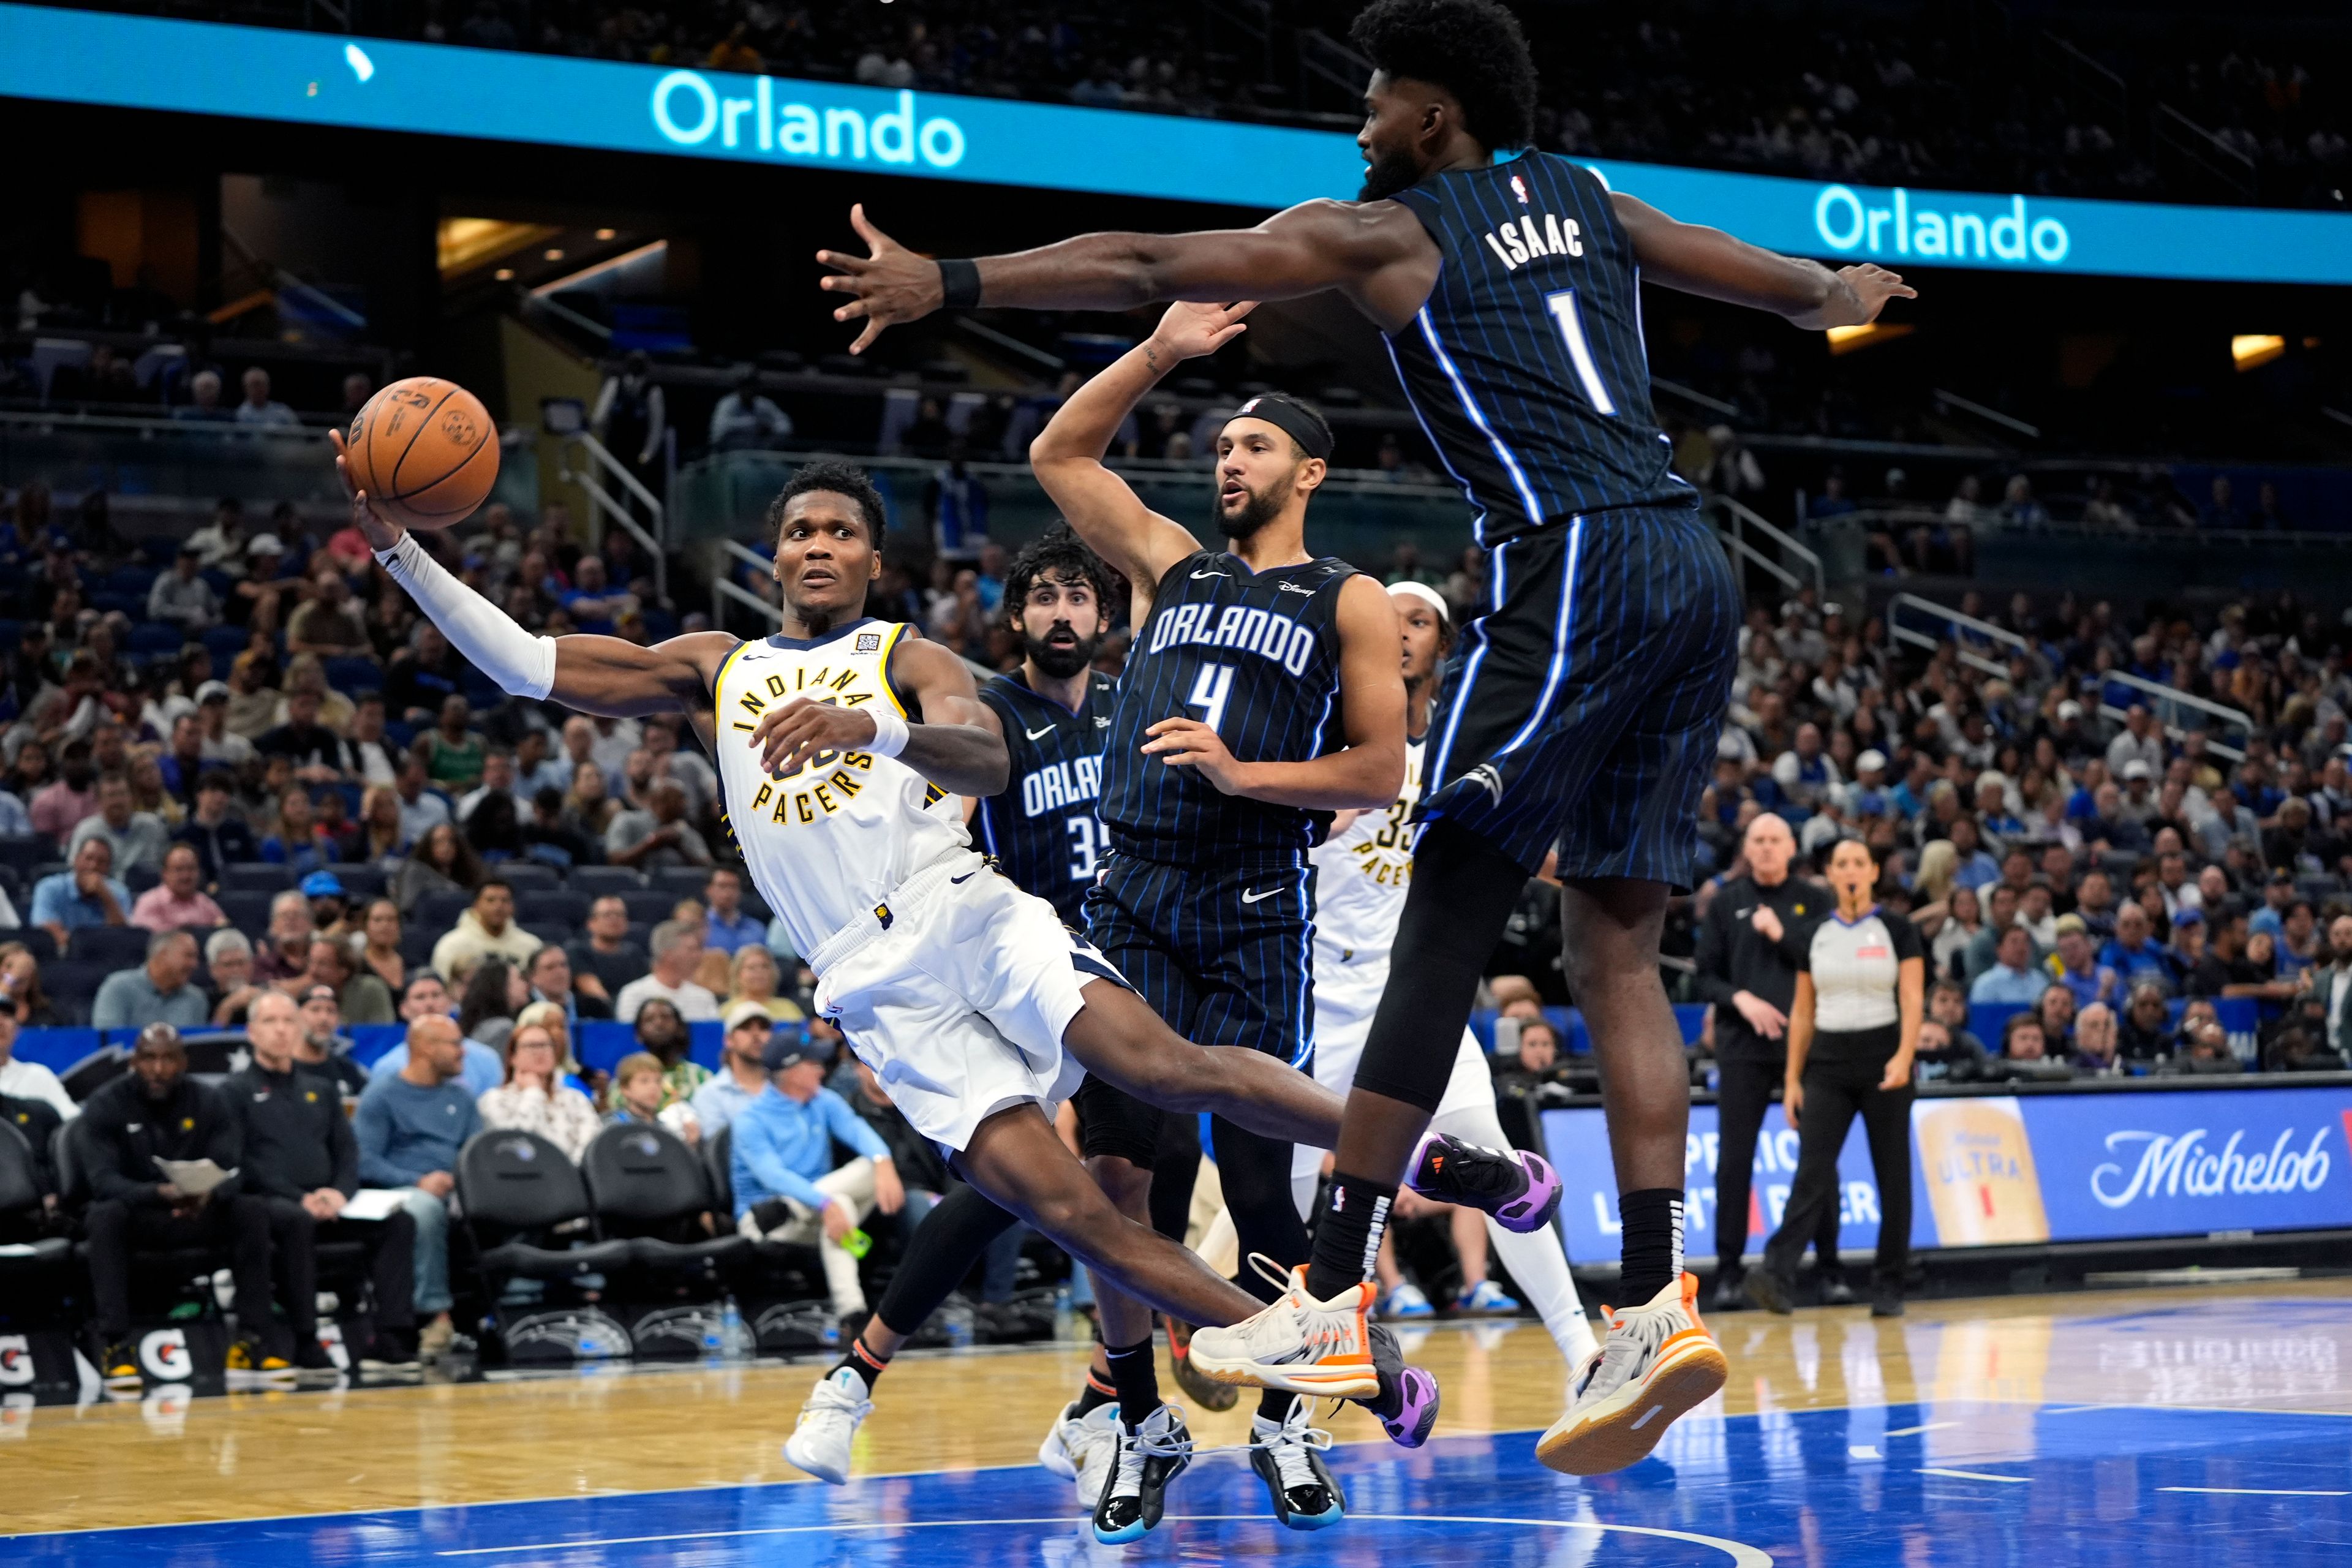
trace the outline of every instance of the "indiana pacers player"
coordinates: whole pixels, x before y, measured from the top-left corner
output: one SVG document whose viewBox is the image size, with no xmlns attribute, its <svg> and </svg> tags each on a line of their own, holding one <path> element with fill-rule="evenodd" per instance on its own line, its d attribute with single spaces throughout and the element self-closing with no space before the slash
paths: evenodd
<svg viewBox="0 0 2352 1568">
<path fill-rule="evenodd" d="M 1417 827 L 1411 819 L 1423 784 L 1423 763 L 1439 667 L 1451 644 L 1450 612 L 1443 596 L 1420 583 L 1390 585 L 1402 636 L 1402 669 L 1407 700 L 1407 764 L 1403 789 L 1388 810 L 1349 814 L 1334 822 L 1331 836 L 1310 856 L 1318 869 L 1318 910 L 1314 945 L 1316 1003 L 1313 1072 L 1318 1081 L 1342 1091 L 1349 1085 L 1389 974 L 1392 946 L 1412 875 Z M 1507 1227 L 1489 1215 L 1490 1239 L 1572 1368 L 1580 1368 L 1597 1349 L 1556 1231 L 1548 1226 L 1532 1232 Z M 1446 1088 L 1432 1120 L 1432 1129 L 1475 1144 L 1500 1147 L 1507 1142 L 1496 1113 L 1493 1081 L 1481 1047 L 1465 1028 Z M 1293 1158 L 1293 1194 L 1302 1215 L 1313 1205 L 1322 1152 L 1302 1145 Z"/>
<path fill-rule="evenodd" d="M 955 795 L 994 795 L 1007 781 L 1005 744 L 984 721 L 971 675 L 951 654 L 862 614 L 868 585 L 879 574 L 884 503 L 864 473 L 841 463 L 804 465 L 769 509 L 784 630 L 759 642 L 699 632 L 646 647 L 603 636 L 533 637 L 441 567 L 405 531 L 381 519 L 352 483 L 337 433 L 338 469 L 352 497 L 353 518 L 382 564 L 467 659 L 510 694 L 618 718 L 683 710 L 718 762 L 721 788 L 753 881 L 818 974 L 817 1004 L 882 1080 L 912 1126 L 947 1149 L 971 1184 L 1143 1301 L 1194 1322 L 1240 1321 L 1259 1305 L 1176 1244 L 1119 1215 L 1057 1138 L 1042 1108 L 1066 1099 L 1083 1068 L 1172 1110 L 1217 1112 L 1268 1137 L 1328 1142 L 1338 1131 L 1338 1097 L 1275 1062 L 1195 1047 L 1173 1035 L 1093 949 L 971 850 Z M 1403 1370 L 1372 1366 L 1370 1354 L 1339 1393 L 1368 1397 Z M 1465 1146 L 1446 1161 L 1448 1187 L 1486 1158 Z"/>
</svg>

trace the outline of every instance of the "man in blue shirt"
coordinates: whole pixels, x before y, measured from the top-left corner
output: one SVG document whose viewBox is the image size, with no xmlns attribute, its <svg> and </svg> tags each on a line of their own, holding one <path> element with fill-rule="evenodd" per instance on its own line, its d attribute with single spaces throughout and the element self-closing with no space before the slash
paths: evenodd
<svg viewBox="0 0 2352 1568">
<path fill-rule="evenodd" d="M 751 1000 L 737 1004 L 727 1012 L 720 1069 L 694 1091 L 689 1104 L 704 1138 L 710 1138 L 730 1124 L 769 1089 L 765 1059 L 776 1026 L 761 1004 Z M 804 1032 L 803 1026 L 788 1026 L 793 1032 Z"/>
<path fill-rule="evenodd" d="M 105 837 L 95 837 L 84 839 L 74 854 L 70 869 L 44 878 L 36 885 L 28 923 L 48 930 L 61 952 L 67 948 L 70 931 L 91 927 L 125 925 L 132 900 L 126 886 L 112 877 L 112 847 Z"/>
<path fill-rule="evenodd" d="M 427 1321 L 418 1341 L 422 1358 L 433 1361 L 448 1350 L 454 1339 L 447 1256 L 448 1202 L 456 1187 L 454 1172 L 460 1149 L 482 1126 L 474 1098 L 459 1080 L 465 1059 L 457 1026 L 443 1015 L 412 1018 L 404 1046 L 405 1058 L 397 1071 L 378 1070 L 362 1096 L 352 1126 L 359 1144 L 359 1176 L 365 1186 L 395 1189 L 416 1226 L 414 1306 Z"/>
<path fill-rule="evenodd" d="M 835 1314 L 846 1318 L 866 1310 L 856 1256 L 843 1244 L 872 1208 L 896 1215 L 904 1204 L 904 1193 L 887 1146 L 840 1096 L 822 1087 L 832 1057 L 829 1045 L 803 1038 L 795 1032 L 779 1032 L 771 1037 L 763 1060 L 771 1083 L 731 1123 L 731 1169 L 739 1232 L 752 1238 L 818 1247 Z M 832 1150 L 836 1141 L 859 1156 L 835 1168 Z"/>
<path fill-rule="evenodd" d="M 2161 984 L 2168 994 L 2178 989 L 2180 979 L 2169 952 L 2152 939 L 2152 927 L 2148 914 L 2136 900 L 2123 904 L 2117 910 L 2116 934 L 2100 951 L 2098 964 L 2114 971 L 2126 992 L 2146 979 Z"/>
<path fill-rule="evenodd" d="M 2048 974 L 2034 964 L 2032 938 L 2022 926 L 2012 924 L 2000 933 L 1998 949 L 1998 963 L 1976 978 L 1968 994 L 1970 1006 L 1991 1005 L 2033 1005 L 2052 982 Z"/>
<path fill-rule="evenodd" d="M 762 943 L 767 928 L 765 923 L 748 915 L 741 907 L 741 880 L 735 871 L 721 868 L 711 872 L 706 883 L 705 899 L 707 909 L 706 945 L 709 949 L 731 955 L 742 947 Z"/>
</svg>

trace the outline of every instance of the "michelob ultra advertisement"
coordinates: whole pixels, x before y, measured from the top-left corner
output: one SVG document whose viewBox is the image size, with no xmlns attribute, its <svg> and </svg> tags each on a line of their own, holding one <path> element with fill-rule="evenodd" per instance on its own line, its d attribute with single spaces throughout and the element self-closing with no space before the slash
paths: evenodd
<svg viewBox="0 0 2352 1568">
<path fill-rule="evenodd" d="M 2284 1085 L 2226 1089 L 2106 1089 L 1991 1097 L 1948 1096 L 1915 1100 L 1912 1119 L 1913 1247 L 1952 1247 L 2352 1227 L 2352 1088 Z M 1559 1221 L 1572 1261 L 1612 1263 L 1620 1252 L 1617 1197 L 1603 1118 L 1597 1107 L 1545 1110 L 1541 1132 L 1566 1187 Z M 1797 1167 L 1799 1140 L 1776 1104 L 1769 1109 L 1755 1158 L 1745 1253 L 1754 1258 L 1780 1220 Z M 1714 1105 L 1693 1105 L 1686 1150 L 1686 1248 L 1693 1259 L 1714 1257 L 1717 1121 Z M 1874 1247 L 1882 1208 L 1860 1120 L 1855 1121 L 1839 1154 L 1842 1248 Z"/>
</svg>

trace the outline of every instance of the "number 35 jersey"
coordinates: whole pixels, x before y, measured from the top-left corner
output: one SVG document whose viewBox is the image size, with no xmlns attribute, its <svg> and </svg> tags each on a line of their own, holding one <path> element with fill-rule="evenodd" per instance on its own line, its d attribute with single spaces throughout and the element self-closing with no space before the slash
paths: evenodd
<svg viewBox="0 0 2352 1568">
<path fill-rule="evenodd" d="M 1100 870 L 1108 843 L 1097 810 L 1101 792 L 1103 754 L 1117 689 L 1108 677 L 1090 675 L 1086 700 L 1076 712 L 1034 690 L 1018 672 L 997 677 L 980 689 L 981 700 L 997 712 L 1012 762 L 1006 790 L 978 801 L 971 824 L 981 846 L 1019 889 L 1050 901 L 1066 926 L 1085 930 L 1084 898 Z"/>
<path fill-rule="evenodd" d="M 1313 955 L 1318 1035 L 1343 1031 L 1349 1022 L 1367 1022 L 1387 980 L 1390 956 L 1412 878 L 1413 851 L 1420 826 L 1410 820 L 1423 783 L 1424 739 L 1408 740 L 1404 784 L 1391 807 L 1361 812 L 1348 826 L 1312 852 L 1317 890 Z"/>
<path fill-rule="evenodd" d="M 1204 551 L 1178 562 L 1159 582 L 1150 613 L 1136 637 L 1119 684 L 1105 757 L 1101 816 L 1118 852 L 1166 864 L 1230 867 L 1234 858 L 1294 861 L 1320 841 L 1331 815 L 1226 795 L 1192 766 L 1175 767 L 1142 752 L 1150 726 L 1169 718 L 1190 718 L 1210 726 L 1239 762 L 1304 762 L 1345 745 L 1338 708 L 1340 651 L 1337 616 L 1341 585 L 1355 569 L 1329 556 L 1255 574 L 1232 553 Z"/>
<path fill-rule="evenodd" d="M 887 678 L 890 654 L 908 626 L 862 618 L 816 638 L 775 637 L 742 643 L 724 662 L 714 683 L 718 769 L 730 826 L 759 893 L 784 922 L 795 946 L 803 955 L 881 903 L 912 874 L 970 845 L 959 801 L 898 760 L 853 750 L 820 752 L 792 773 L 778 779 L 764 772 L 751 737 L 763 714 L 797 698 L 855 708 L 880 702 L 906 716 L 908 710 Z"/>
</svg>

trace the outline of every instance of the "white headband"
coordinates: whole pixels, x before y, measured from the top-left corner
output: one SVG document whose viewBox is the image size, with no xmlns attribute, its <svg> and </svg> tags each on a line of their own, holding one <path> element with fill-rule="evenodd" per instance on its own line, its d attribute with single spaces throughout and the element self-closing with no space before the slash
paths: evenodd
<svg viewBox="0 0 2352 1568">
<path fill-rule="evenodd" d="M 1442 622 L 1450 626 L 1450 609 L 1443 596 L 1425 584 L 1415 581 L 1405 581 L 1388 585 L 1389 594 L 1412 596 L 1423 600 L 1435 611 Z"/>
</svg>

